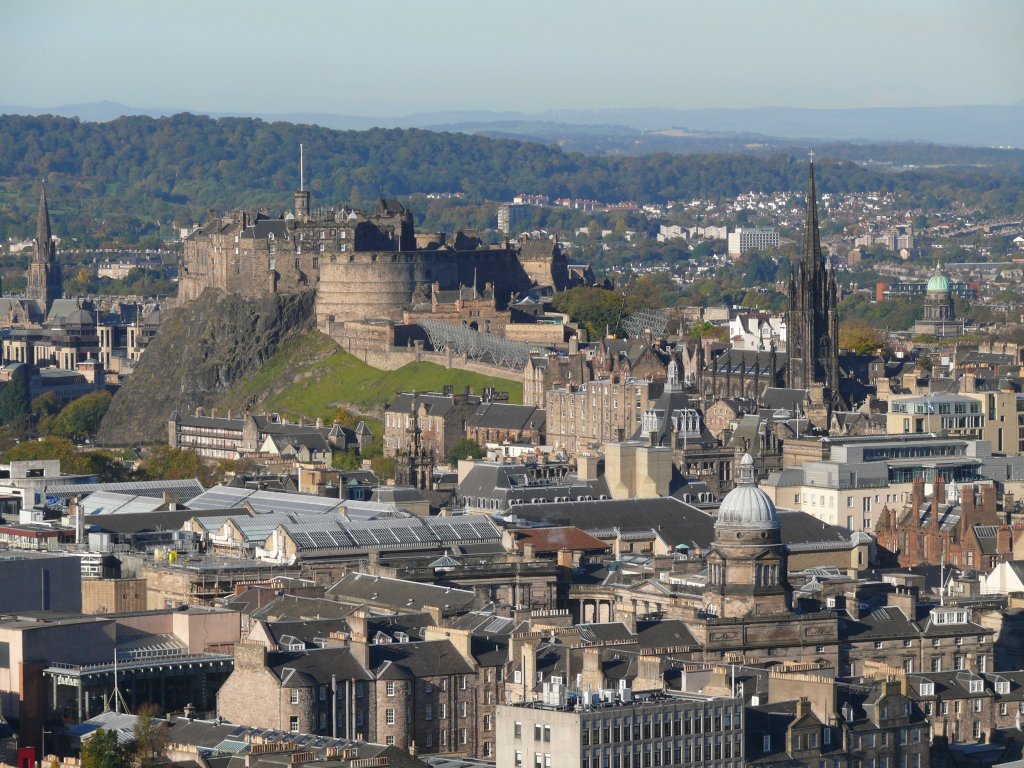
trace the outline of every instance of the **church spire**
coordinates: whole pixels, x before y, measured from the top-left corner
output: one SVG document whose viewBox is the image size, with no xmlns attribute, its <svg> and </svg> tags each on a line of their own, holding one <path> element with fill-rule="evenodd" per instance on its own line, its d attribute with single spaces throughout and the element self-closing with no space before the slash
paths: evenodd
<svg viewBox="0 0 1024 768">
<path fill-rule="evenodd" d="M 52 245 L 52 235 L 46 193 L 44 184 L 41 192 L 37 216 L 36 239 L 36 258 L 41 261 L 50 262 L 54 249 Z"/>
<path fill-rule="evenodd" d="M 820 240 L 815 179 L 812 153 L 809 165 L 809 174 L 805 228 L 803 254 L 803 263 L 808 270 L 815 270 L 822 260 Z"/>
</svg>

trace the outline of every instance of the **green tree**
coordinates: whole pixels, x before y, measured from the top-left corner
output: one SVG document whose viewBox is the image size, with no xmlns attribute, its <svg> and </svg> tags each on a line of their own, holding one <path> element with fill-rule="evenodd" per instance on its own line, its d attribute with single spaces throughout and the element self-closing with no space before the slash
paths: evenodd
<svg viewBox="0 0 1024 768">
<path fill-rule="evenodd" d="M 449 464 L 456 465 L 459 460 L 472 459 L 482 459 L 486 454 L 485 449 L 477 442 L 469 438 L 465 438 L 455 443 L 449 451 L 446 458 Z"/>
<path fill-rule="evenodd" d="M 97 475 L 101 482 L 121 482 L 130 479 L 131 471 L 109 451 L 101 450 L 80 450 L 68 440 L 50 436 L 39 440 L 25 441 L 15 445 L 3 454 L 3 461 L 60 460 L 62 472 L 74 474 Z"/>
<path fill-rule="evenodd" d="M 182 479 L 199 478 L 202 482 L 208 478 L 208 471 L 197 454 L 191 451 L 175 449 L 168 445 L 158 445 L 152 449 L 149 455 L 141 464 L 139 468 L 139 474 L 146 479 Z"/>
<path fill-rule="evenodd" d="M 112 399 L 112 394 L 104 389 L 78 398 L 67 404 L 56 417 L 46 422 L 46 433 L 75 441 L 90 440 L 94 438 L 107 411 Z"/>
<path fill-rule="evenodd" d="M 29 390 L 29 366 L 22 364 L 15 369 L 10 379 L 0 392 L 0 426 L 13 424 L 31 413 L 31 406 Z"/>
<path fill-rule="evenodd" d="M 128 752 L 118 741 L 118 737 L 116 731 L 101 729 L 94 732 L 90 738 L 83 743 L 81 752 L 82 768 L 131 768 L 131 762 Z"/>
<path fill-rule="evenodd" d="M 59 413 L 61 409 L 61 403 L 53 391 L 48 391 L 32 400 L 31 405 L 31 412 L 37 416 L 50 416 Z"/>
<path fill-rule="evenodd" d="M 334 451 L 332 454 L 332 467 L 336 469 L 340 469 L 344 471 L 354 471 L 362 468 L 362 457 L 354 450 L 346 451 Z"/>
<path fill-rule="evenodd" d="M 154 704 L 145 704 L 138 710 L 138 718 L 133 728 L 134 763 L 137 768 L 151 768 L 162 761 L 165 756 L 168 739 L 167 723 L 158 718 L 159 708 Z"/>
</svg>

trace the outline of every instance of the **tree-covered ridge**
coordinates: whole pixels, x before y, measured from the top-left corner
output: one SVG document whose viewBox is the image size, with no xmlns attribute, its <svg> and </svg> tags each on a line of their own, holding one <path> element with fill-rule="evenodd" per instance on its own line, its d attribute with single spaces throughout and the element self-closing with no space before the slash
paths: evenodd
<svg viewBox="0 0 1024 768">
<path fill-rule="evenodd" d="M 331 204 L 342 202 L 364 203 L 381 194 L 391 196 L 430 191 L 460 191 L 475 199 L 509 199 L 518 192 L 540 192 L 555 197 L 652 202 L 675 199 L 731 197 L 746 191 L 772 192 L 804 188 L 807 158 L 783 153 L 766 156 L 653 154 L 640 156 L 589 156 L 535 143 L 415 129 L 380 129 L 345 131 L 247 118 L 213 118 L 182 114 L 166 118 L 128 117 L 101 124 L 57 117 L 0 115 L 0 237 L 31 235 L 37 181 L 44 177 L 52 186 L 51 211 L 63 232 L 93 232 L 98 227 L 110 236 L 130 239 L 172 220 L 182 224 L 204 219 L 206 210 L 266 206 L 275 211 L 287 206 L 298 181 L 298 144 L 306 145 L 306 177 L 316 203 Z M 896 191 L 915 201 L 928 198 L 940 205 L 956 199 L 990 206 L 995 213 L 1022 210 L 1022 181 L 1012 164 L 952 172 L 944 169 L 891 172 L 823 158 L 817 167 L 819 192 Z"/>
</svg>

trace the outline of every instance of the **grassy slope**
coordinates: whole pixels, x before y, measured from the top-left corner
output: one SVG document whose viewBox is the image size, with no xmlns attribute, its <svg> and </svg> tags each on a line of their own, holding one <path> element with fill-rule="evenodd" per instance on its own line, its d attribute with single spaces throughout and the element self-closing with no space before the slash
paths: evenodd
<svg viewBox="0 0 1024 768">
<path fill-rule="evenodd" d="M 478 393 L 487 385 L 508 392 L 512 403 L 522 403 L 522 384 L 519 380 L 498 378 L 424 362 L 409 364 L 395 371 L 383 371 L 370 367 L 342 350 L 328 337 L 311 330 L 280 350 L 257 374 L 244 382 L 222 401 L 222 406 L 238 408 L 255 395 L 259 396 L 261 410 L 311 418 L 331 419 L 340 405 L 359 413 L 380 416 L 384 402 L 392 400 L 395 394 L 402 391 L 440 391 L 446 384 L 458 391 L 469 385 Z M 382 434 L 381 423 L 377 418 L 367 420 L 375 434 Z"/>
</svg>

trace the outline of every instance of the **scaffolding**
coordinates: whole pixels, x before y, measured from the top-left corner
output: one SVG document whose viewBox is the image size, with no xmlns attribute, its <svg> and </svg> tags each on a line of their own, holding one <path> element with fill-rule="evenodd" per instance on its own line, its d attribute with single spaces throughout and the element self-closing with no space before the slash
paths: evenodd
<svg viewBox="0 0 1024 768">
<path fill-rule="evenodd" d="M 655 337 L 664 336 L 668 329 L 670 319 L 668 311 L 663 310 L 643 309 L 626 316 L 622 321 L 622 326 L 628 337 L 632 339 L 638 339 L 643 337 L 645 331 L 650 330 Z"/>
<path fill-rule="evenodd" d="M 440 352 L 449 352 L 454 355 L 464 356 L 469 360 L 485 363 L 518 371 L 523 369 L 528 361 L 533 347 L 525 342 L 510 341 L 504 338 L 472 329 L 467 326 L 450 323 L 434 319 L 422 319 L 417 322 L 424 329 L 433 348 Z"/>
</svg>

